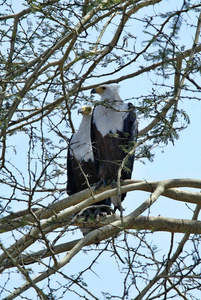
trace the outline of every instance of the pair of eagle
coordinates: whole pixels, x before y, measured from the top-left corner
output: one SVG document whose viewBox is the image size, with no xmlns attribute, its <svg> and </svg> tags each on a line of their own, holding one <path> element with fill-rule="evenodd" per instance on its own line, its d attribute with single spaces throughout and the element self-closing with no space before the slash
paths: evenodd
<svg viewBox="0 0 201 300">
<path fill-rule="evenodd" d="M 113 181 L 117 181 L 119 168 L 127 154 L 132 149 L 137 138 L 138 128 L 135 111 L 131 103 L 124 103 L 119 95 L 118 86 L 112 85 L 105 85 L 92 89 L 91 93 L 98 93 L 101 97 L 100 103 L 94 107 L 86 106 L 81 107 L 77 112 L 83 115 L 78 131 L 71 137 L 68 148 L 67 167 L 68 178 L 67 187 L 68 194 L 71 195 L 87 188 L 91 185 L 103 183 L 104 185 Z M 134 155 L 130 155 L 127 160 L 121 171 L 121 180 L 130 179 L 133 167 Z M 111 206 L 111 201 L 114 206 L 114 210 L 120 209 L 119 199 L 118 195 L 97 203 L 97 206 L 102 204 Z M 120 196 L 122 202 L 126 195 L 126 193 Z"/>
</svg>

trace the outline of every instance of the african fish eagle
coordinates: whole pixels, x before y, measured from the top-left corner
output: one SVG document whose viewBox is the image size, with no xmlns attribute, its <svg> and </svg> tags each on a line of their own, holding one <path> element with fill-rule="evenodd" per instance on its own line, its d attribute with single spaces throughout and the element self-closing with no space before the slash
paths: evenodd
<svg viewBox="0 0 201 300">
<path fill-rule="evenodd" d="M 116 85 L 103 85 L 91 90 L 91 93 L 98 93 L 101 97 L 101 102 L 95 106 L 92 116 L 91 127 L 91 138 L 96 168 L 100 182 L 104 184 L 110 183 L 117 180 L 119 168 L 127 154 L 132 148 L 136 142 L 138 131 L 138 125 L 134 108 L 131 103 L 124 103 L 120 97 L 119 92 L 119 87 Z M 121 180 L 130 179 L 133 168 L 134 159 L 134 155 L 131 155 L 128 159 L 121 173 Z M 120 203 L 124 200 L 126 194 L 122 194 L 120 200 L 118 196 L 110 197 L 116 211 L 117 208 L 122 211 Z"/>
<path fill-rule="evenodd" d="M 67 173 L 68 177 L 67 186 L 67 192 L 69 196 L 83 190 L 94 184 L 96 184 L 99 180 L 95 168 L 90 134 L 91 126 L 91 118 L 93 107 L 89 106 L 84 106 L 78 109 L 78 113 L 82 113 L 82 119 L 79 128 L 77 132 L 73 134 L 69 142 L 67 158 Z M 111 199 L 106 199 L 94 204 L 98 207 L 94 210 L 94 208 L 90 213 L 90 206 L 86 213 L 85 218 L 91 214 L 95 217 L 98 215 L 102 215 L 109 214 L 110 212 L 107 207 L 111 205 Z M 84 235 L 91 230 L 81 230 Z"/>
<path fill-rule="evenodd" d="M 88 188 L 86 177 L 90 184 L 96 183 L 98 179 L 96 173 L 94 165 L 94 161 L 91 142 L 90 134 L 91 120 L 91 116 L 93 108 L 89 106 L 84 106 L 78 109 L 78 113 L 82 113 L 82 120 L 80 124 L 79 128 L 77 132 L 73 134 L 70 140 L 68 148 L 67 163 L 67 171 L 68 175 L 67 190 L 68 194 L 71 195 Z"/>
</svg>

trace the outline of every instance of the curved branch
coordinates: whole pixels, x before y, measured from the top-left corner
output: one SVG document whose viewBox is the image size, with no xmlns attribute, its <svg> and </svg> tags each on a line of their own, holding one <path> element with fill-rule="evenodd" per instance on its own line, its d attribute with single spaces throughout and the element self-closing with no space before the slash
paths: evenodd
<svg viewBox="0 0 201 300">
<path fill-rule="evenodd" d="M 131 221 L 131 222 L 124 227 L 126 229 L 145 230 L 149 230 L 153 232 L 159 231 L 175 233 L 180 233 L 201 234 L 201 221 L 194 220 L 178 219 L 163 217 L 164 216 L 153 217 L 139 216 Z M 45 249 L 36 252 L 32 252 L 28 254 L 22 255 L 18 258 L 17 262 L 21 264 L 26 265 L 31 264 L 37 262 L 42 259 L 51 256 L 51 252 Z M 84 227 L 94 227 L 94 230 L 99 228 L 101 233 L 101 227 L 102 227 L 115 221 L 121 221 L 121 216 L 114 214 L 116 215 L 108 216 L 98 221 L 90 220 L 84 223 Z M 81 240 L 77 239 L 53 247 L 54 255 L 69 251 Z M 105 240 L 105 236 L 98 235 L 86 243 L 86 246 Z M 6 269 L 16 266 L 11 262 L 7 262 L 1 265 Z M 72 225 L 74 226 L 83 227 L 83 222 L 76 219 Z M 114 236 L 107 234 L 108 238 Z M 70 221 L 70 217 L 69 220 L 67 218 L 66 222 Z M 117 234 L 119 230 L 117 227 Z"/>
<path fill-rule="evenodd" d="M 188 240 L 190 233 L 188 232 L 189 233 L 185 233 L 175 252 L 172 256 L 167 262 L 167 264 L 162 271 L 153 278 L 150 282 L 140 293 L 134 300 L 139 300 L 143 299 L 144 296 L 157 281 L 161 279 L 159 278 L 166 276 L 171 267 L 178 257 L 183 250 L 183 248 L 185 244 Z M 199 210 L 200 212 L 200 207 L 201 206 L 197 205 L 195 211 L 193 215 L 192 220 L 196 220 L 198 218 Z"/>
<path fill-rule="evenodd" d="M 111 196 L 116 195 L 117 189 L 110 186 L 102 187 L 97 191 L 94 187 L 90 189 L 87 189 L 76 194 L 63 199 L 42 209 L 34 210 L 35 215 L 41 220 L 53 217 L 60 212 L 63 211 L 63 217 L 67 218 L 66 217 L 88 206 Z M 201 204 L 201 192 L 193 192 L 182 190 L 177 188 L 183 187 L 187 187 L 201 189 L 201 180 L 187 179 L 174 179 L 172 180 L 168 180 L 162 181 L 166 186 L 165 190 L 160 194 L 168 198 L 184 202 L 192 203 L 197 204 Z M 32 215 L 28 214 L 25 215 L 24 211 L 21 211 L 22 216 L 21 217 L 17 211 L 16 216 L 12 213 L 11 218 L 10 216 L 6 217 L 0 219 L 0 232 L 4 232 L 18 228 L 27 225 L 32 225 L 35 221 Z M 152 193 L 160 183 L 160 181 L 152 181 L 130 180 L 126 180 L 121 183 L 121 193 L 125 193 L 138 190 Z M 74 206 L 79 203 L 82 202 L 80 206 Z M 91 191 L 94 196 L 90 197 L 91 195 Z M 75 207 L 71 210 L 72 205 Z M 70 210 L 62 211 L 69 208 Z"/>
</svg>

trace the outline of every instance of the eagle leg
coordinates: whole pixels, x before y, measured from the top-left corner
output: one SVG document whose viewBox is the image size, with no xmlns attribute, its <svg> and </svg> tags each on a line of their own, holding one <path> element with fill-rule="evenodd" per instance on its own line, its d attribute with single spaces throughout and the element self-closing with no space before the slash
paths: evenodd
<svg viewBox="0 0 201 300">
<path fill-rule="evenodd" d="M 123 211 L 125 211 L 125 208 L 124 210 L 120 204 L 119 204 L 114 207 L 114 212 L 115 214 L 116 210 L 119 210 L 122 215 Z"/>
<path fill-rule="evenodd" d="M 111 185 L 113 188 L 116 187 L 116 181 L 114 180 L 108 180 L 102 179 L 96 184 L 95 188 L 96 192 L 103 184 L 103 187 L 107 187 L 106 186 L 111 184 Z"/>
<path fill-rule="evenodd" d="M 98 181 L 95 187 L 95 191 L 97 191 L 103 184 L 105 187 L 105 183 L 103 179 L 99 180 L 101 181 Z"/>
</svg>

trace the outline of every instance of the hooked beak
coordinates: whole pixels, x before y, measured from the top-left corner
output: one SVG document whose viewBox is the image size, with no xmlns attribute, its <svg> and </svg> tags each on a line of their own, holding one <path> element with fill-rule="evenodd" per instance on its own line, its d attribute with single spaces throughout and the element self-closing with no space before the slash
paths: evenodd
<svg viewBox="0 0 201 300">
<path fill-rule="evenodd" d="M 81 106 L 80 109 L 79 107 L 77 114 L 78 112 L 78 115 L 83 112 L 83 110 Z"/>
<path fill-rule="evenodd" d="M 91 91 L 91 95 L 93 93 L 97 93 L 95 88 L 94 87 Z"/>
</svg>

